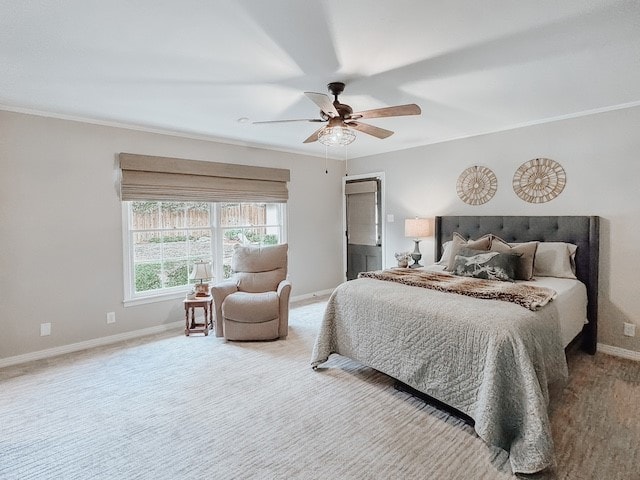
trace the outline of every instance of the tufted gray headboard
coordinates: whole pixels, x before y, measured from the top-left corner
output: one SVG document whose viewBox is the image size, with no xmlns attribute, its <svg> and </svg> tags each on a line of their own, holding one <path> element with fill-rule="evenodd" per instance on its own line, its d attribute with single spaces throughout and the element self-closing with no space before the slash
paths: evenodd
<svg viewBox="0 0 640 480">
<path fill-rule="evenodd" d="M 578 246 L 576 253 L 576 277 L 586 285 L 588 298 L 587 315 L 589 322 L 584 328 L 582 334 L 582 348 L 593 355 L 596 351 L 597 339 L 598 262 L 599 258 L 599 217 L 595 216 L 441 216 L 435 218 L 435 261 L 440 259 L 443 243 L 451 239 L 453 233 L 457 232 L 466 238 L 476 238 L 488 233 L 494 234 L 509 242 L 544 241 L 559 241 L 572 243 Z"/>
</svg>

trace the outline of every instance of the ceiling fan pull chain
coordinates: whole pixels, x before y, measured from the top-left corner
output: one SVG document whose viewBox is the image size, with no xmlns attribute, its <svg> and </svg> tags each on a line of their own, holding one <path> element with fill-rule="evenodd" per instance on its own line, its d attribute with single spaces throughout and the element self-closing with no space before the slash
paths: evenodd
<svg viewBox="0 0 640 480">
<path fill-rule="evenodd" d="M 328 147 L 329 146 L 325 145 L 325 174 L 328 174 Z"/>
<path fill-rule="evenodd" d="M 345 176 L 348 176 L 348 145 L 345 145 Z"/>
</svg>

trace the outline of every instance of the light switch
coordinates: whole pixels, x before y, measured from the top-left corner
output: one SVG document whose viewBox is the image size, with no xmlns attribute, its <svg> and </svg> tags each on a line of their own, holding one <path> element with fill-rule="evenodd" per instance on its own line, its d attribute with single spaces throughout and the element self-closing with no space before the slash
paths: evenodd
<svg viewBox="0 0 640 480">
<path fill-rule="evenodd" d="M 393 223 L 394 221 L 394 215 L 392 214 L 387 214 L 387 222 L 389 223 Z"/>
</svg>

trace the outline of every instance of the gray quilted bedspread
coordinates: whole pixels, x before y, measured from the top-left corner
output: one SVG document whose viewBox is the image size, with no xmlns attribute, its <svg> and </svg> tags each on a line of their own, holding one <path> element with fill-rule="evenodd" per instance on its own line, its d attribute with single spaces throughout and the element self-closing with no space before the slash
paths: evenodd
<svg viewBox="0 0 640 480">
<path fill-rule="evenodd" d="M 312 355 L 312 367 L 327 361 L 330 354 L 335 353 L 351 358 L 382 372 L 460 410 L 474 419 L 476 432 L 487 443 L 509 451 L 513 472 L 534 473 L 554 465 L 553 445 L 548 414 L 549 384 L 567 379 L 567 364 L 560 338 L 557 309 L 552 302 L 538 311 L 531 311 L 518 305 L 500 301 L 480 299 L 373 279 L 363 278 L 341 284 L 330 297 Z"/>
</svg>

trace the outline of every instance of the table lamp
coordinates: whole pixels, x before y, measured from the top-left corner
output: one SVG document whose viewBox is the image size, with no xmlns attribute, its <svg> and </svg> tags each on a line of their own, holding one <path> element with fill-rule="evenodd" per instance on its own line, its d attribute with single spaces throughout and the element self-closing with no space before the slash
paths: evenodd
<svg viewBox="0 0 640 480">
<path fill-rule="evenodd" d="M 209 263 L 204 261 L 195 261 L 193 269 L 189 277 L 190 280 L 199 280 L 200 282 L 195 285 L 196 297 L 204 297 L 209 296 L 209 287 L 208 283 L 203 283 L 203 280 L 207 280 L 212 278 L 211 268 Z"/>
<path fill-rule="evenodd" d="M 431 224 L 430 219 L 424 218 L 419 218 L 415 218 L 405 219 L 405 236 L 413 238 L 415 243 L 414 250 L 411 255 L 414 263 L 409 266 L 409 268 L 416 268 L 424 266 L 419 263 L 422 256 L 419 247 L 420 237 L 427 237 L 431 235 Z"/>
</svg>

